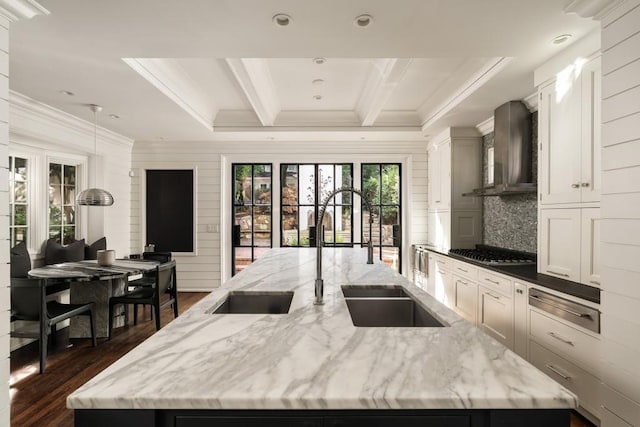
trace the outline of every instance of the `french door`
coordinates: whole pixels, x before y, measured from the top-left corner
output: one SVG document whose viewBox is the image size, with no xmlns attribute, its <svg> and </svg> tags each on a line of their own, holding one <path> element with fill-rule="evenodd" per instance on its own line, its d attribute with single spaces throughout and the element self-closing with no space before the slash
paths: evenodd
<svg viewBox="0 0 640 427">
<path fill-rule="evenodd" d="M 232 164 L 233 197 L 232 212 L 233 223 L 232 232 L 232 276 L 238 273 L 272 247 L 272 201 L 271 197 L 272 181 L 272 164 L 249 164 Z"/>
<path fill-rule="evenodd" d="M 374 250 L 374 255 L 396 271 L 401 272 L 401 263 L 402 259 L 401 246 L 401 165 L 397 163 L 362 163 L 361 187 L 365 196 L 370 201 L 373 214 L 373 222 L 370 226 L 370 213 L 366 205 L 362 203 L 362 242 L 368 242 L 370 228 Z"/>
</svg>

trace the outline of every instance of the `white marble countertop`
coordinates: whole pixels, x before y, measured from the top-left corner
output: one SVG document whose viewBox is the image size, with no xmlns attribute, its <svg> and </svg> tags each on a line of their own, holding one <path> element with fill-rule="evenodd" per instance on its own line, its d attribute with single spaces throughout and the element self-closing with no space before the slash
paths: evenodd
<svg viewBox="0 0 640 427">
<path fill-rule="evenodd" d="M 323 274 L 325 289 L 325 306 L 314 306 L 315 249 L 278 248 L 271 251 L 67 397 L 67 407 L 77 409 L 407 409 L 574 408 L 577 402 L 574 395 L 524 360 L 455 314 L 401 276 L 382 264 L 367 265 L 365 249 L 323 249 Z M 344 284 L 400 284 L 448 327 L 434 328 L 360 328 L 353 325 L 340 288 Z M 295 290 L 289 315 L 207 314 L 208 310 L 226 297 L 230 290 Z"/>
</svg>

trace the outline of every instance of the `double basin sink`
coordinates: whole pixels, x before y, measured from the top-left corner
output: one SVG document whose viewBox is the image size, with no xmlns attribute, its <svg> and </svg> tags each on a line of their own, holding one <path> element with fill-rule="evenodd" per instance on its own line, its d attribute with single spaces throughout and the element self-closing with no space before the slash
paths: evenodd
<svg viewBox="0 0 640 427">
<path fill-rule="evenodd" d="M 343 285 L 342 290 L 354 327 L 440 327 L 445 326 L 424 308 L 400 286 L 363 286 Z M 223 302 L 213 310 L 211 314 L 288 314 L 294 292 L 290 291 L 279 292 L 275 291 L 231 291 Z"/>
</svg>

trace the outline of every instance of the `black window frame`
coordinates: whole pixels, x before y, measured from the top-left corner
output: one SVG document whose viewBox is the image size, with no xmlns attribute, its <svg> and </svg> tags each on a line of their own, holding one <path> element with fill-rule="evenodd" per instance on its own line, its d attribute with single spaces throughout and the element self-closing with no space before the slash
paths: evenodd
<svg viewBox="0 0 640 427">
<path fill-rule="evenodd" d="M 301 245 L 302 240 L 299 223 L 297 229 L 297 244 L 286 244 L 283 223 L 284 208 L 296 207 L 299 221 L 300 207 L 313 207 L 313 216 L 316 223 L 323 200 L 320 200 L 315 193 L 318 187 L 319 170 L 320 166 L 333 166 L 333 176 L 336 177 L 336 166 L 350 166 L 349 182 L 343 182 L 342 186 L 350 186 L 353 181 L 354 167 L 354 163 L 344 162 L 337 163 L 280 163 L 280 172 L 280 244 L 281 247 L 292 247 L 296 248 L 315 247 L 315 236 L 309 236 L 309 245 Z M 314 166 L 314 179 L 313 183 L 314 193 L 314 203 L 300 203 L 300 166 Z M 354 212 L 353 197 L 349 197 L 349 203 L 342 203 L 336 204 L 334 200 L 328 207 L 333 207 L 335 212 L 335 206 L 348 207 L 351 209 L 350 222 L 350 241 L 341 243 L 336 242 L 336 216 L 333 215 L 333 224 L 332 231 L 333 235 L 332 242 L 323 242 L 323 246 L 344 247 L 354 247 Z M 283 204 L 283 189 L 286 184 L 286 177 L 287 169 L 291 166 L 297 166 L 298 175 L 297 194 L 296 196 L 297 204 Z M 333 189 L 336 189 L 335 178 L 333 181 Z"/>
</svg>

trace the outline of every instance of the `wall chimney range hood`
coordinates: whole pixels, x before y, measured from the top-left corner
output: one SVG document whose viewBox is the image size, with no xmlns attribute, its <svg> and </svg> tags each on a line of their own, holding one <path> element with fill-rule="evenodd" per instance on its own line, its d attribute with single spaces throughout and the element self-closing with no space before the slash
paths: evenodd
<svg viewBox="0 0 640 427">
<path fill-rule="evenodd" d="M 493 185 L 474 190 L 469 193 L 464 193 L 463 196 L 474 196 L 478 197 L 493 196 L 502 196 L 537 192 L 537 184 L 532 182 L 532 156 L 531 133 L 531 116 L 526 106 L 521 101 L 510 101 L 497 108 L 494 112 L 494 178 Z"/>
</svg>

